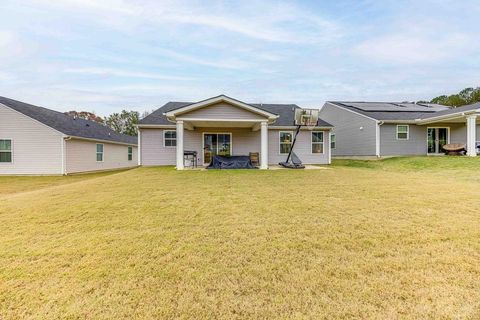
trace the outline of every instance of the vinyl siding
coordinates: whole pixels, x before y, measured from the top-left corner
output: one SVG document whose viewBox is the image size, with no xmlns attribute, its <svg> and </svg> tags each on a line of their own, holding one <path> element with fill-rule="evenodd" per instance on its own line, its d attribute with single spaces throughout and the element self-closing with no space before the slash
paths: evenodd
<svg viewBox="0 0 480 320">
<path fill-rule="evenodd" d="M 137 147 L 133 146 L 133 157 L 131 161 L 128 160 L 128 147 L 129 146 L 109 143 L 104 143 L 104 151 L 103 162 L 96 162 L 96 146 L 97 142 L 77 139 L 66 140 L 66 168 L 67 174 L 69 173 L 88 172 L 93 171 L 117 169 L 137 166 L 138 162 L 137 157 L 138 156 Z"/>
<path fill-rule="evenodd" d="M 320 111 L 320 118 L 326 121 L 334 126 L 332 133 L 336 135 L 336 148 L 332 150 L 332 156 L 376 156 L 376 121 L 355 113 L 335 106 L 328 103 L 326 103 Z"/>
<path fill-rule="evenodd" d="M 267 118 L 260 115 L 238 107 L 231 105 L 227 103 L 219 103 L 215 104 L 178 115 L 179 118 L 192 118 L 215 119 L 249 119 L 264 120 Z"/>
<path fill-rule="evenodd" d="M 450 143 L 466 143 L 466 125 L 462 123 L 438 123 L 434 124 L 421 126 L 413 124 L 409 125 L 409 140 L 396 140 L 396 130 L 397 124 L 384 124 L 380 126 L 380 150 L 381 156 L 410 155 L 427 155 L 427 128 L 432 127 L 445 127 L 450 128 Z M 479 127 L 477 125 L 477 137 L 480 136 L 478 131 Z"/>
<path fill-rule="evenodd" d="M 33 119 L 0 104 L 0 139 L 12 139 L 13 159 L 13 163 L 0 163 L 0 174 L 12 175 L 16 174 L 35 175 L 49 175 L 62 174 L 62 139 L 63 135 L 59 132 L 40 123 Z"/>
<path fill-rule="evenodd" d="M 251 152 L 260 152 L 261 142 L 260 131 L 252 131 L 251 129 L 227 128 L 196 128 L 192 131 L 188 130 L 184 130 L 184 150 L 197 151 L 199 165 L 203 165 L 203 133 L 213 133 L 217 132 L 228 133 L 232 133 L 232 155 L 247 155 Z M 161 165 L 176 165 L 176 148 L 163 147 L 163 131 L 168 129 L 141 129 L 141 153 L 142 165 L 148 166 Z M 311 154 L 311 135 L 310 131 L 301 131 L 294 150 L 303 162 L 314 164 L 328 164 L 328 151 L 329 147 L 328 130 L 324 134 L 324 154 Z M 277 164 L 281 161 L 285 161 L 287 155 L 279 155 L 279 130 L 269 130 L 268 140 L 269 146 L 269 164 Z"/>
</svg>

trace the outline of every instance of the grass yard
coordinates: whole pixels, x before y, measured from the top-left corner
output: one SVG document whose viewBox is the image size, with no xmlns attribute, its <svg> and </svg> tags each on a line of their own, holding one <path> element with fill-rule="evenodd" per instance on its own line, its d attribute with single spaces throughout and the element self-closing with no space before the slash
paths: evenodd
<svg viewBox="0 0 480 320">
<path fill-rule="evenodd" d="M 141 168 L 112 174 L 71 177 L 0 178 L 0 319 L 149 319 L 170 318 L 193 319 L 235 318 L 262 319 L 306 318 L 323 319 L 480 319 L 480 159 L 453 157 L 430 158 L 420 157 L 391 159 L 382 161 L 337 161 L 325 170 L 175 171 L 171 168 Z"/>
</svg>

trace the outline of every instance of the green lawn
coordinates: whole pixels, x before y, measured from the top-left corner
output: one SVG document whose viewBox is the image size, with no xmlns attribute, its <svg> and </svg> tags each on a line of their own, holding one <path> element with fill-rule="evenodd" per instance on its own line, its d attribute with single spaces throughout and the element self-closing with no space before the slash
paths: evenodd
<svg viewBox="0 0 480 320">
<path fill-rule="evenodd" d="M 194 319 L 234 318 L 283 319 L 287 318 L 340 319 L 479 319 L 480 313 L 480 160 L 463 157 L 424 158 L 420 157 L 367 162 L 341 160 L 322 170 L 176 171 L 171 168 L 141 168 L 112 174 L 66 177 L 0 177 L 0 294 L 0 319 L 148 319 L 171 318 Z"/>
</svg>

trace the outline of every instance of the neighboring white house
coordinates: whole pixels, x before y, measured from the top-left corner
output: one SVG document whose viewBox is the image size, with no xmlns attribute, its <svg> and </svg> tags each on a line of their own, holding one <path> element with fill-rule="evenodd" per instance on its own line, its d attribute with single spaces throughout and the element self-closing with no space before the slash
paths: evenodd
<svg viewBox="0 0 480 320">
<path fill-rule="evenodd" d="M 138 165 L 137 138 L 116 133 L 109 128 L 95 122 L 69 116 L 59 112 L 6 98 L 0 96 L 0 175 L 58 175 L 133 167 Z"/>
<path fill-rule="evenodd" d="M 139 140 L 140 156 L 139 163 L 146 166 L 167 165 L 176 165 L 177 169 L 184 169 L 184 152 L 193 151 L 197 153 L 197 160 L 200 165 L 208 165 L 214 155 L 239 156 L 247 156 L 251 153 L 259 153 L 259 167 L 264 170 L 270 165 L 285 161 L 292 145 L 295 134 L 296 127 L 294 123 L 295 110 L 301 107 L 294 104 L 250 104 L 222 95 L 194 103 L 180 102 L 169 102 L 139 122 Z M 330 164 L 330 140 L 329 136 L 332 126 L 326 122 L 319 119 L 316 127 L 312 130 L 303 128 L 300 132 L 293 150 L 304 164 Z"/>
</svg>

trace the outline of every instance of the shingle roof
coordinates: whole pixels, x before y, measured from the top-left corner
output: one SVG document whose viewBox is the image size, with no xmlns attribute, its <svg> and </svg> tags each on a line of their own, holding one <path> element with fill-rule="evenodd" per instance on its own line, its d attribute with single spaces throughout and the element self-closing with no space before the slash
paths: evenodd
<svg viewBox="0 0 480 320">
<path fill-rule="evenodd" d="M 433 114 L 428 114 L 423 116 L 421 119 L 428 119 L 428 118 L 441 116 L 458 113 L 469 111 L 473 110 L 480 109 L 480 103 L 473 103 L 475 104 L 466 105 L 461 107 L 453 108 L 437 112 Z"/>
<path fill-rule="evenodd" d="M 74 118 L 63 113 L 25 103 L 4 97 L 0 97 L 0 103 L 12 109 L 38 121 L 66 135 L 91 139 L 125 143 L 135 145 L 137 144 L 137 137 L 120 134 L 107 127 L 96 122 L 78 118 Z"/>
<path fill-rule="evenodd" d="M 397 102 L 357 102 L 335 101 L 329 101 L 327 102 L 356 112 L 367 116 L 377 120 L 414 120 L 439 114 L 441 112 L 451 111 L 450 107 L 434 104 L 430 104 Z"/>
<path fill-rule="evenodd" d="M 279 116 L 275 123 L 269 125 L 270 127 L 287 126 L 294 126 L 294 119 L 295 109 L 300 108 L 297 104 L 267 104 L 249 103 L 249 105 L 268 112 L 275 114 Z M 175 125 L 171 122 L 162 114 L 171 111 L 184 107 L 193 103 L 191 102 L 169 102 L 164 105 L 140 121 L 140 124 L 155 125 Z M 332 125 L 323 120 L 319 119 L 317 125 L 323 127 L 333 127 Z"/>
</svg>

